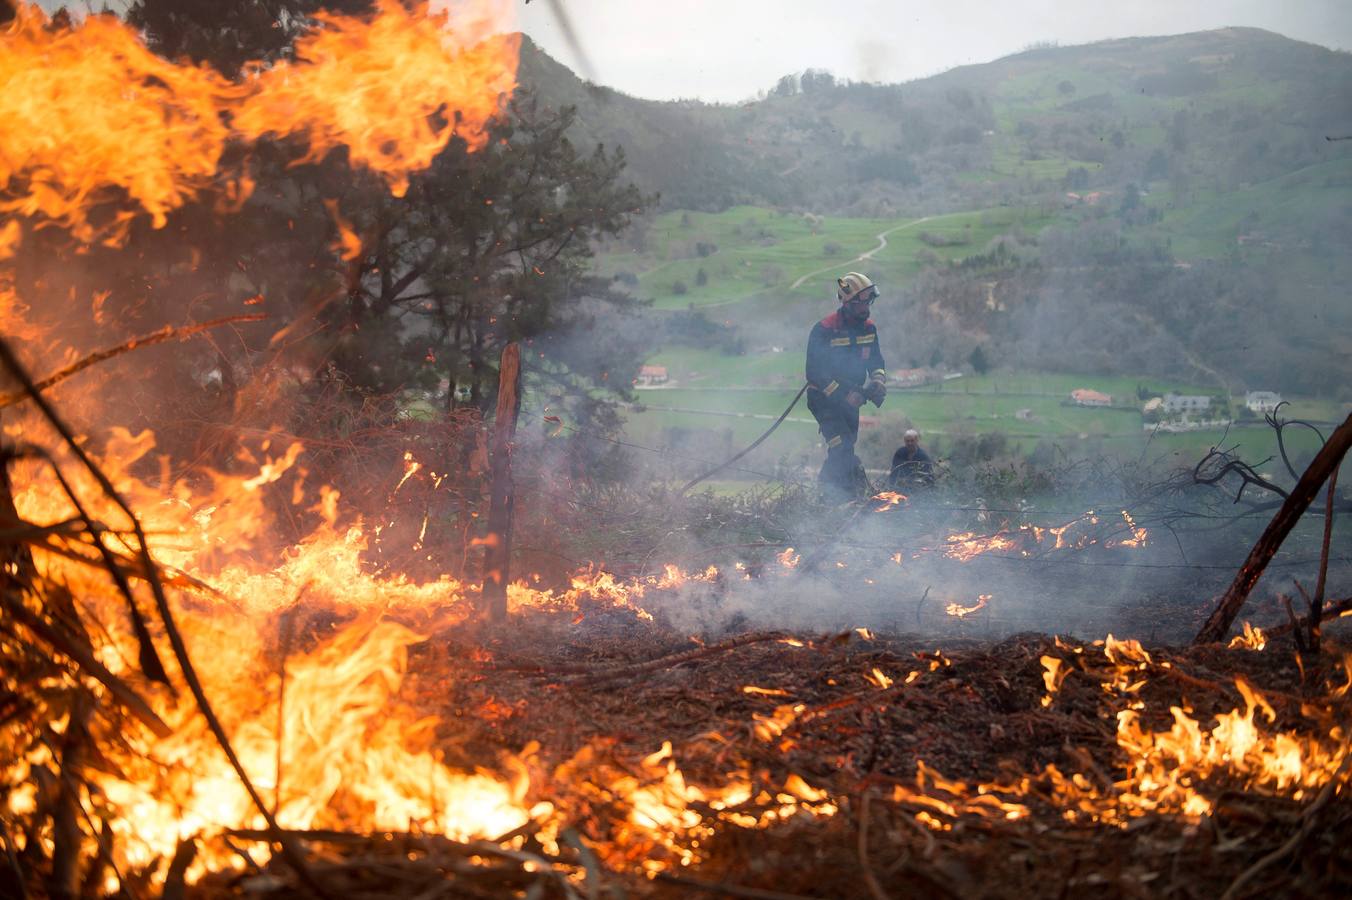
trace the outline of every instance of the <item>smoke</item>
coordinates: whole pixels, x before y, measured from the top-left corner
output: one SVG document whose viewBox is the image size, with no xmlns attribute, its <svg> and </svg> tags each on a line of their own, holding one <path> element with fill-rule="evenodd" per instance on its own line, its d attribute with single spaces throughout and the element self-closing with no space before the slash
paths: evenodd
<svg viewBox="0 0 1352 900">
<path fill-rule="evenodd" d="M 762 555 L 758 562 L 719 561 L 718 573 L 645 598 L 640 605 L 677 630 L 711 637 L 743 631 L 782 630 L 800 633 L 841 632 L 857 628 L 929 638 L 992 640 L 1026 632 L 1099 639 L 1107 635 L 1173 645 L 1189 642 L 1231 580 L 1268 515 L 1245 516 L 1217 508 L 1229 500 L 1203 489 L 1168 497 L 1131 498 L 1131 511 L 1123 513 L 1121 492 L 1055 498 L 1046 509 L 995 506 L 981 501 L 962 507 L 951 497 L 917 497 L 888 509 L 880 499 L 841 510 L 824 509 L 795 523 L 792 548 Z M 1279 596 L 1295 578 L 1312 580 L 1318 561 L 1321 523 L 1314 517 L 1294 533 L 1251 598 L 1243 617 L 1267 628 L 1286 620 Z M 1352 560 L 1335 550 L 1331 584 L 1352 575 Z M 671 540 L 653 556 L 681 560 L 690 547 Z"/>
</svg>

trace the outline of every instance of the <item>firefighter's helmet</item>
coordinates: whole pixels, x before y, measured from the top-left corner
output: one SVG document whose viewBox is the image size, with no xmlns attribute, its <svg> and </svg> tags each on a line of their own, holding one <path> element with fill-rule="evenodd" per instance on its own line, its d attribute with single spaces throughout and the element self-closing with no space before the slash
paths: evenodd
<svg viewBox="0 0 1352 900">
<path fill-rule="evenodd" d="M 856 299 L 861 299 L 870 302 L 877 297 L 878 292 L 875 283 L 865 275 L 855 272 L 850 272 L 837 279 L 839 302 L 843 304 Z"/>
</svg>

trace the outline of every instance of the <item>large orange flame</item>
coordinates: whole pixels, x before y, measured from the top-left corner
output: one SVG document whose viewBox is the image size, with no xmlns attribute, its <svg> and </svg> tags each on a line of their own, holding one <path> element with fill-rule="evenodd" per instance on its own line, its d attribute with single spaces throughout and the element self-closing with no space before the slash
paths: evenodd
<svg viewBox="0 0 1352 900">
<path fill-rule="evenodd" d="M 320 14 L 320 28 L 297 41 L 295 62 L 255 68 L 241 84 L 232 83 L 209 67 L 162 60 L 144 47 L 137 34 L 112 16 L 91 16 L 73 27 L 54 27 L 37 8 L 25 5 L 0 37 L 0 119 L 8 123 L 0 138 L 0 211 L 51 220 L 68 229 L 79 241 L 119 244 L 138 210 L 162 228 L 168 213 L 217 183 L 235 201 L 248 193 L 249 181 L 241 175 L 219 172 L 222 153 L 229 140 L 255 140 L 266 134 L 304 136 L 310 149 L 302 161 L 315 161 L 338 146 L 347 146 L 352 161 L 382 174 L 396 195 L 405 192 L 410 174 L 426 168 L 456 133 L 474 150 L 485 144 L 486 126 L 515 86 L 518 39 L 500 33 L 511 29 L 510 3 L 491 0 L 478 15 L 450 17 L 421 6 L 412 12 L 394 0 L 382 0 L 372 21 Z M 0 259 L 10 253 L 19 236 L 13 220 L 0 229 Z M 95 217 L 94 207 L 111 201 L 117 211 Z"/>
<path fill-rule="evenodd" d="M 110 16 L 91 16 L 77 28 L 50 28 L 43 13 L 25 4 L 0 38 L 0 120 L 7 122 L 0 139 L 0 211 L 45 217 L 66 227 L 79 241 L 120 241 L 132 214 L 124 210 L 111 221 L 97 224 L 91 219 L 91 206 L 120 191 L 160 228 L 169 213 L 213 181 L 229 131 L 220 114 L 238 91 L 210 68 L 169 62 L 149 52 L 134 32 Z"/>
<path fill-rule="evenodd" d="M 234 117 L 235 128 L 253 139 L 265 134 L 304 134 L 311 148 L 302 162 L 318 160 L 335 147 L 347 146 L 351 159 L 386 176 L 395 195 L 404 194 L 410 173 L 426 168 L 456 133 L 474 150 L 484 146 L 486 123 L 500 110 L 503 95 L 514 90 L 518 38 L 501 34 L 510 5 L 497 3 L 498 15 L 472 19 L 469 30 L 450 30 L 446 13 L 410 12 L 396 0 L 379 0 L 377 17 L 369 23 L 350 17 L 320 14 L 321 28 L 296 43 L 296 62 L 259 72 L 256 91 L 246 98 Z"/>
</svg>

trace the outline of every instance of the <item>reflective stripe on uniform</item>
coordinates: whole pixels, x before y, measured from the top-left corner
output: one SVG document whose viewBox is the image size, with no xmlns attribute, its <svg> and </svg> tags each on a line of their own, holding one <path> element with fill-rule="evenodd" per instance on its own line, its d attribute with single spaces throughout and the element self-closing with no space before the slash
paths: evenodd
<svg viewBox="0 0 1352 900">
<path fill-rule="evenodd" d="M 838 382 L 832 381 L 821 391 L 826 396 L 830 396 L 839 386 Z"/>
<path fill-rule="evenodd" d="M 855 340 L 855 344 L 866 344 L 875 342 L 876 338 L 876 334 L 872 333 L 858 336 Z"/>
<path fill-rule="evenodd" d="M 847 337 L 837 338 L 831 339 L 830 344 L 832 346 L 849 346 L 851 342 L 851 338 Z"/>
<path fill-rule="evenodd" d="M 841 444 L 843 440 L 842 436 L 838 435 L 831 438 L 827 443 L 827 447 L 835 447 Z"/>
</svg>

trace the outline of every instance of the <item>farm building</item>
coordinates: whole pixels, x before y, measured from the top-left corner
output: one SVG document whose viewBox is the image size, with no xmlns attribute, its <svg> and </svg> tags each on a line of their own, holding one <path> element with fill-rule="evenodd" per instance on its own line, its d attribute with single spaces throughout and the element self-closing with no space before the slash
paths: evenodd
<svg viewBox="0 0 1352 900">
<path fill-rule="evenodd" d="M 1110 406 L 1112 401 L 1111 396 L 1097 391 L 1082 388 L 1071 391 L 1071 401 L 1077 405 L 1095 407 L 1102 406 Z"/>
<path fill-rule="evenodd" d="M 639 387 L 648 387 L 667 383 L 669 379 L 666 366 L 643 365 L 634 383 Z"/>
</svg>

